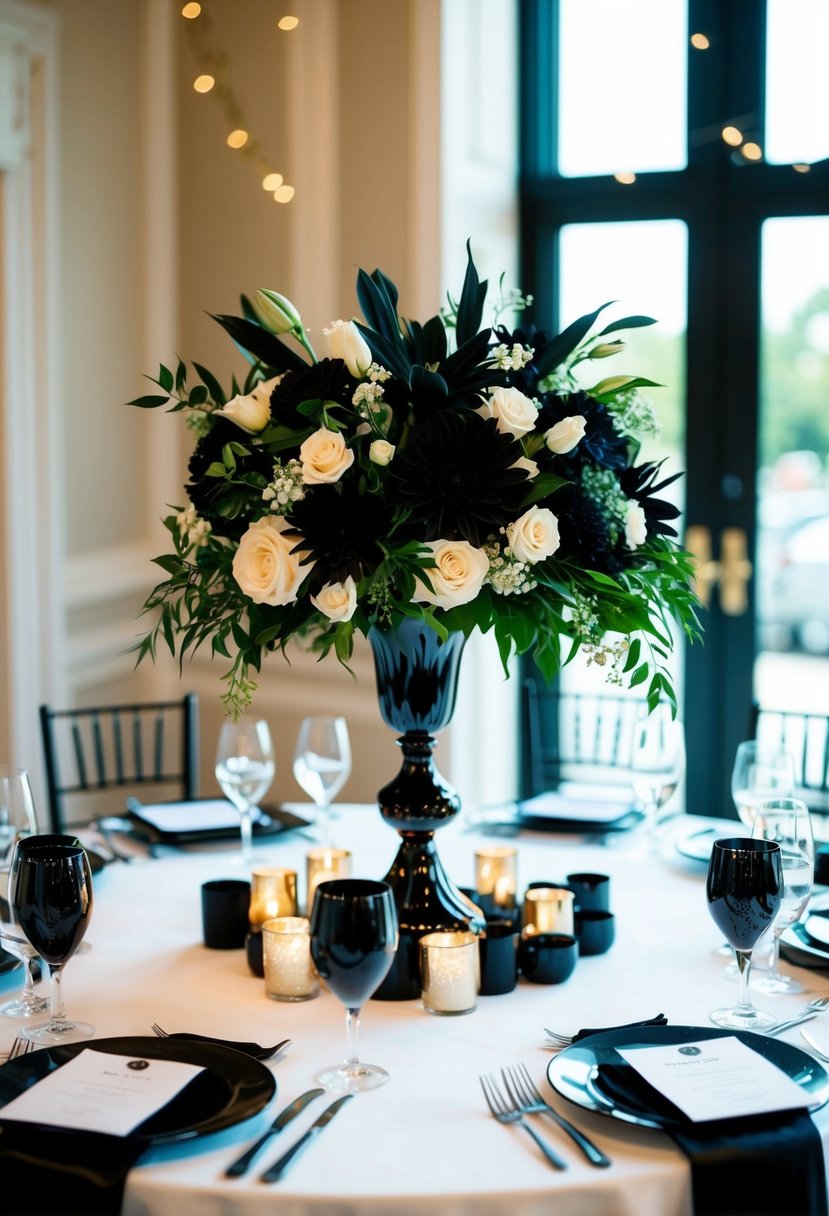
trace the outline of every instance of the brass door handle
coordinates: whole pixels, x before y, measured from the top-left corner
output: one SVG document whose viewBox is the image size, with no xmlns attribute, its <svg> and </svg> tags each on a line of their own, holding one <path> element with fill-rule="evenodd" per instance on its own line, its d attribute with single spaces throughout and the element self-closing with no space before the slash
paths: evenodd
<svg viewBox="0 0 829 1216">
<path fill-rule="evenodd" d="M 686 529 L 685 547 L 695 560 L 694 589 L 704 607 L 708 608 L 714 584 L 719 584 L 719 603 L 723 614 L 732 616 L 743 615 L 748 609 L 747 585 L 754 571 L 747 555 L 747 536 L 741 528 L 724 528 L 720 535 L 720 555 L 718 561 L 713 557 L 711 533 L 707 527 L 700 525 L 692 525 Z"/>
</svg>

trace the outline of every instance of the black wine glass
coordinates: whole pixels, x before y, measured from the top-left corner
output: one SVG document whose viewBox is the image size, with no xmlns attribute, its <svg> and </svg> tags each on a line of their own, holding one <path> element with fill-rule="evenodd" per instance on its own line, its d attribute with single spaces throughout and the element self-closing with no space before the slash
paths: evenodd
<svg viewBox="0 0 829 1216">
<path fill-rule="evenodd" d="M 46 1023 L 26 1028 L 22 1035 L 42 1047 L 85 1039 L 95 1035 L 92 1025 L 71 1020 L 66 1016 L 62 992 L 62 973 L 65 965 L 75 952 L 87 929 L 93 908 L 92 876 L 86 851 L 72 836 L 36 835 L 18 840 L 12 865 L 11 901 L 17 921 L 29 941 L 48 967 L 50 976 L 50 1017 Z"/>
<path fill-rule="evenodd" d="M 391 887 L 383 881 L 350 878 L 325 881 L 316 887 L 310 918 L 310 950 L 317 972 L 346 1008 L 347 1056 L 342 1063 L 324 1068 L 316 1076 L 317 1082 L 330 1089 L 345 1092 L 369 1090 L 385 1083 L 390 1077 L 382 1067 L 361 1062 L 358 1057 L 358 1035 L 361 1008 L 379 986 L 391 968 L 399 939 L 398 920 Z"/>
<path fill-rule="evenodd" d="M 732 837 L 714 841 L 707 873 L 706 895 L 711 916 L 735 953 L 740 983 L 740 996 L 736 1006 L 714 1010 L 710 1015 L 712 1023 L 728 1028 L 746 1030 L 764 1030 L 775 1024 L 777 1018 L 753 1006 L 749 990 L 751 955 L 753 948 L 775 919 L 783 895 L 783 875 L 780 846 L 775 842 L 763 839 Z"/>
</svg>

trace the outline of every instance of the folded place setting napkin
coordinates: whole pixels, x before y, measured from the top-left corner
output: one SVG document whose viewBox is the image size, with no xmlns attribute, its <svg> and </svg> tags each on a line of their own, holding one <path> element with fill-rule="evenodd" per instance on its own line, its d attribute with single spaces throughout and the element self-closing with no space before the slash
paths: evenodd
<svg viewBox="0 0 829 1216">
<path fill-rule="evenodd" d="M 666 1118 L 664 1130 L 687 1156 L 691 1166 L 693 1209 L 696 1216 L 818 1216 L 827 1216 L 827 1194 L 822 1139 L 807 1110 L 792 1110 L 748 1117 L 692 1122 L 668 1099 L 627 1063 L 600 1064 L 597 1069 L 600 1088 L 607 1097 L 635 1113 Z"/>
<path fill-rule="evenodd" d="M 118 1216 L 122 1208 L 124 1188 L 129 1171 L 148 1146 L 137 1134 L 125 1137 L 12 1122 L 0 1124 L 0 1176 L 3 1180 L 5 1216 Z"/>
</svg>

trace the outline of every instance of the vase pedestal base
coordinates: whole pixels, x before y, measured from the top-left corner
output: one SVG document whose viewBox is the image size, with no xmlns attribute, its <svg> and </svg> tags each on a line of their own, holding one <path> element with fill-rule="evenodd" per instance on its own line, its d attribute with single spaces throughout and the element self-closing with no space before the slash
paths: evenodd
<svg viewBox="0 0 829 1216">
<path fill-rule="evenodd" d="M 419 957 L 419 940 L 428 932 L 468 930 L 480 934 L 485 930 L 485 915 L 449 879 L 438 856 L 432 833 L 401 833 L 402 843 L 394 862 L 384 879 L 392 888 L 398 913 L 399 929 L 399 944 L 392 967 L 373 998 L 380 1000 L 397 1000 L 418 999 L 422 993 Z"/>
</svg>

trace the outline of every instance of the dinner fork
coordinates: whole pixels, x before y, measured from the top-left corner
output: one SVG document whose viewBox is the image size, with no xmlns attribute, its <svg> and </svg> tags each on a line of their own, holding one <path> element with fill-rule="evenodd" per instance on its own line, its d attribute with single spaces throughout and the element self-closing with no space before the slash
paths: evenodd
<svg viewBox="0 0 829 1216">
<path fill-rule="evenodd" d="M 566 1169 L 567 1165 L 526 1121 L 522 1111 L 505 1098 L 494 1077 L 488 1074 L 479 1077 L 486 1101 L 492 1115 L 499 1123 L 514 1124 L 521 1127 L 532 1137 L 551 1165 L 560 1170 Z"/>
<path fill-rule="evenodd" d="M 12 1060 L 33 1050 L 36 1046 L 34 1041 L 19 1034 L 15 1039 L 13 1043 L 7 1059 Z"/>
<path fill-rule="evenodd" d="M 507 1091 L 513 1102 L 524 1113 L 542 1113 L 552 1119 L 578 1146 L 593 1165 L 606 1168 L 612 1164 L 610 1158 L 591 1141 L 576 1127 L 545 1101 L 535 1085 L 525 1065 L 518 1064 L 502 1068 L 501 1072 Z"/>
<path fill-rule="evenodd" d="M 773 1025 L 765 1032 L 767 1036 L 773 1036 L 802 1022 L 813 1018 L 820 1012 L 824 1011 L 829 1005 L 829 997 L 823 996 L 815 998 L 802 1008 L 799 1013 L 789 1020 Z"/>
</svg>

